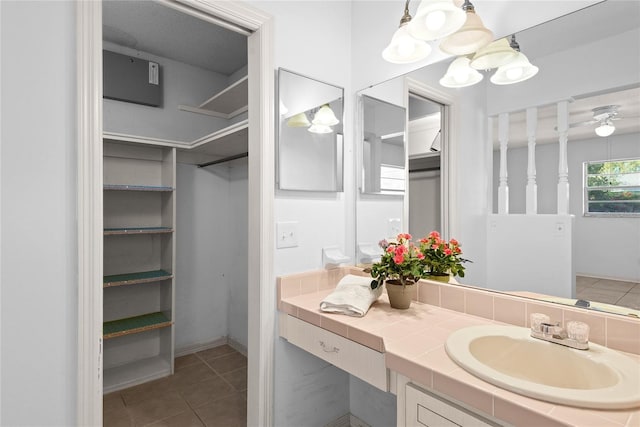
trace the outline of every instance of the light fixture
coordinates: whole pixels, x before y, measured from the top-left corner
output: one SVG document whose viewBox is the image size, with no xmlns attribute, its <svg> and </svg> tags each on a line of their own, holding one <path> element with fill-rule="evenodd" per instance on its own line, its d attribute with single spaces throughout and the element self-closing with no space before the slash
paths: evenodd
<svg viewBox="0 0 640 427">
<path fill-rule="evenodd" d="M 312 123 L 315 125 L 332 126 L 338 124 L 339 122 L 334 113 L 331 109 L 328 104 L 323 104 L 315 114 L 314 119 L 313 117 Z"/>
<path fill-rule="evenodd" d="M 466 18 L 466 14 L 461 8 L 456 6 L 452 0 L 422 0 L 418 8 L 414 17 L 408 25 L 409 33 L 415 38 L 427 41 L 439 39 L 449 35 L 460 29 L 465 22 Z"/>
<path fill-rule="evenodd" d="M 468 57 L 462 56 L 456 59 L 450 64 L 444 77 L 441 78 L 439 82 L 442 86 L 452 88 L 460 88 L 470 86 L 480 82 L 483 78 L 482 74 L 468 65 L 470 61 Z"/>
<path fill-rule="evenodd" d="M 612 120 L 608 119 L 602 122 L 601 121 L 600 126 L 598 126 L 595 130 L 595 132 L 598 136 L 603 137 L 607 137 L 614 133 L 615 129 L 615 127 L 611 121 Z"/>
<path fill-rule="evenodd" d="M 408 24 L 411 20 L 408 8 L 409 0 L 406 0 L 404 13 L 400 21 L 400 25 L 394 34 L 390 43 L 383 51 L 382 55 L 385 60 L 392 63 L 401 64 L 415 62 L 425 58 L 431 51 L 431 47 L 423 40 L 418 40 L 410 35 L 408 29 Z"/>
<path fill-rule="evenodd" d="M 287 126 L 290 127 L 307 127 L 311 125 L 305 113 L 306 112 L 300 112 L 287 120 Z"/>
<path fill-rule="evenodd" d="M 454 55 L 466 55 L 474 52 L 490 43 L 493 39 L 493 33 L 485 27 L 480 18 L 475 12 L 474 6 L 467 0 L 465 0 L 462 9 L 466 15 L 466 20 L 462 27 L 457 31 L 445 38 L 440 45 L 440 51 Z"/>
<path fill-rule="evenodd" d="M 526 56 L 521 52 L 518 44 L 515 39 L 515 35 L 512 35 L 510 43 L 511 48 L 517 52 L 516 58 L 507 64 L 500 67 L 498 69 L 490 79 L 491 82 L 498 85 L 504 85 L 516 83 L 524 81 L 536 75 L 539 71 L 538 67 L 531 64 Z"/>
<path fill-rule="evenodd" d="M 487 70 L 500 67 L 506 65 L 515 59 L 518 53 L 510 46 L 506 38 L 502 38 L 493 42 L 477 51 L 471 60 L 470 66 L 478 70 Z"/>
<path fill-rule="evenodd" d="M 330 126 L 321 124 L 316 124 L 314 123 L 309 127 L 308 131 L 313 133 L 320 134 L 325 134 L 333 132 L 333 130 Z"/>
</svg>

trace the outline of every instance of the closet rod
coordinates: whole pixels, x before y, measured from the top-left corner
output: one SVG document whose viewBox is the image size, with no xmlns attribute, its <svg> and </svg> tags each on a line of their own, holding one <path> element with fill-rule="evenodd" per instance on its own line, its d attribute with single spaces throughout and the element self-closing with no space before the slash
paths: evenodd
<svg viewBox="0 0 640 427">
<path fill-rule="evenodd" d="M 235 155 L 212 161 L 196 165 L 200 168 L 209 166 L 222 163 L 233 160 L 246 157 L 248 156 L 248 152 L 244 152 L 246 153 L 242 153 Z"/>
</svg>

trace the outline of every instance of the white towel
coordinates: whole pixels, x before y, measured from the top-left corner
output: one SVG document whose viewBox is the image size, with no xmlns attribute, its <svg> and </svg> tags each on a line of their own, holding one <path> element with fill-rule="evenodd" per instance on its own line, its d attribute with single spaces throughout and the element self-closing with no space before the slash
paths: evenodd
<svg viewBox="0 0 640 427">
<path fill-rule="evenodd" d="M 325 312 L 339 313 L 351 316 L 362 317 L 366 314 L 371 304 L 379 298 L 382 292 L 382 286 L 372 290 L 370 284 L 373 279 L 369 277 L 358 276 L 349 274 L 343 277 L 337 285 L 334 291 L 323 300 L 320 304 L 320 309 Z"/>
</svg>

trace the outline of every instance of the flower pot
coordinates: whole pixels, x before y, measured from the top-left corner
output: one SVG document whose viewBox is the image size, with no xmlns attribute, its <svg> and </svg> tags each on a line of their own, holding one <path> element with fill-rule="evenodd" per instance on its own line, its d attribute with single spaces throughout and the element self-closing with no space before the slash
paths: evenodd
<svg viewBox="0 0 640 427">
<path fill-rule="evenodd" d="M 407 309 L 410 307 L 415 287 L 415 283 L 411 282 L 404 285 L 398 280 L 388 280 L 384 283 L 386 284 L 387 294 L 392 308 L 401 309 Z"/>
<path fill-rule="evenodd" d="M 450 274 L 448 273 L 430 273 L 427 279 L 442 282 L 448 283 L 450 279 Z"/>
</svg>

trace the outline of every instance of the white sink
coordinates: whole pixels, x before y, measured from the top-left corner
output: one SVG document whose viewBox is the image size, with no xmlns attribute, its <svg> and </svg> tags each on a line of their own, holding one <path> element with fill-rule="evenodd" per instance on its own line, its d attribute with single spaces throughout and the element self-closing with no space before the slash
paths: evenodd
<svg viewBox="0 0 640 427">
<path fill-rule="evenodd" d="M 590 342 L 588 350 L 577 350 L 530 337 L 530 329 L 513 326 L 486 325 L 464 328 L 451 334 L 446 343 L 446 351 L 455 362 L 470 373 L 492 384 L 520 394 L 554 403 L 597 409 L 626 409 L 640 406 L 640 362 L 618 352 Z"/>
</svg>

